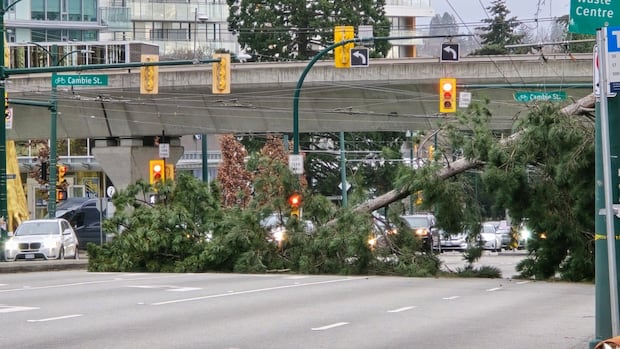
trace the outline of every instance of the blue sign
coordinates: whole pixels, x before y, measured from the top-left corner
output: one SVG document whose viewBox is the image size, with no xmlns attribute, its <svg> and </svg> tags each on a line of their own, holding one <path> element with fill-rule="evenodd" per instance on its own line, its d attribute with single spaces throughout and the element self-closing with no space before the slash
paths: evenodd
<svg viewBox="0 0 620 349">
<path fill-rule="evenodd" d="M 620 27 L 607 27 L 608 54 L 609 53 L 614 52 L 620 52 Z"/>
</svg>

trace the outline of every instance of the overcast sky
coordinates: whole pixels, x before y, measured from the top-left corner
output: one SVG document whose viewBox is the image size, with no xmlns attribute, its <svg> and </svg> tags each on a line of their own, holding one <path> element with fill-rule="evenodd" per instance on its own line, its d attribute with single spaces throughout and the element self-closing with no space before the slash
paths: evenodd
<svg viewBox="0 0 620 349">
<path fill-rule="evenodd" d="M 570 5 L 570 0 L 506 0 L 507 6 L 510 11 L 510 16 L 515 16 L 520 20 L 533 20 L 537 18 L 542 21 L 551 17 L 560 17 L 569 13 Z M 479 23 L 483 18 L 487 18 L 486 7 L 491 6 L 492 0 L 431 0 L 431 5 L 437 14 L 441 14 L 447 12 L 454 16 L 457 22 L 462 25 L 463 22 L 468 23 Z M 428 22 L 419 20 L 418 23 L 423 24 Z"/>
</svg>

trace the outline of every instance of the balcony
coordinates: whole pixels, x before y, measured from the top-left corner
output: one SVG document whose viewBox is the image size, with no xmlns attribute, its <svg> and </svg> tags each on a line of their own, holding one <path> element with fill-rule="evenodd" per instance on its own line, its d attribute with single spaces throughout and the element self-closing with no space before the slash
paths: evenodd
<svg viewBox="0 0 620 349">
<path fill-rule="evenodd" d="M 112 32 L 119 31 L 130 31 L 132 28 L 131 13 L 131 9 L 127 7 L 103 7 L 99 9 L 99 14 L 100 24 L 106 27 L 108 31 Z"/>
</svg>

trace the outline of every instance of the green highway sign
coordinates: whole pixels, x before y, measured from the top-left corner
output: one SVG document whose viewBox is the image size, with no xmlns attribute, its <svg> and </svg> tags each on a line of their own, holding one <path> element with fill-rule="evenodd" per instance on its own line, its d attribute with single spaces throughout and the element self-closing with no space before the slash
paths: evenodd
<svg viewBox="0 0 620 349">
<path fill-rule="evenodd" d="M 100 74 L 84 74 L 66 75 L 62 75 L 52 74 L 52 87 L 61 86 L 108 86 L 108 76 Z"/>
<path fill-rule="evenodd" d="M 566 100 L 567 96 L 565 91 L 550 91 L 546 92 L 532 91 L 519 91 L 514 93 L 514 99 L 519 102 L 526 102 L 549 101 L 559 101 Z"/>
<path fill-rule="evenodd" d="M 596 30 L 605 26 L 615 26 L 620 25 L 620 0 L 571 0 L 570 9 L 569 32 L 573 33 L 588 34 L 596 34 Z"/>
</svg>

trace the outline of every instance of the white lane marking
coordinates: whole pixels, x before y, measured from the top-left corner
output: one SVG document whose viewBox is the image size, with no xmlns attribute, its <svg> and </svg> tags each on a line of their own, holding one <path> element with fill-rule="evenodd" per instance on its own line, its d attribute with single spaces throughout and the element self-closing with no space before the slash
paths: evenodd
<svg viewBox="0 0 620 349">
<path fill-rule="evenodd" d="M 530 281 L 520 281 L 516 283 L 516 284 L 520 285 L 530 283 Z"/>
<path fill-rule="evenodd" d="M 330 329 L 342 326 L 349 324 L 348 322 L 338 322 L 340 323 L 336 323 L 320 327 L 313 328 L 310 330 L 315 331 L 321 331 Z"/>
<path fill-rule="evenodd" d="M 266 288 L 254 289 L 244 291 L 230 292 L 221 294 L 217 294 L 205 296 L 196 297 L 181 299 L 153 303 L 150 305 L 156 306 L 163 305 L 186 302 L 216 298 L 256 293 L 272 291 L 305 286 L 310 286 L 327 284 L 348 281 L 357 280 L 361 280 L 361 278 L 346 278 L 344 279 L 338 279 L 332 280 L 298 284 L 270 287 Z"/>
<path fill-rule="evenodd" d="M 168 289 L 165 291 L 174 292 L 183 292 L 192 291 L 201 290 L 201 288 L 191 287 L 176 287 L 174 288 Z"/>
<path fill-rule="evenodd" d="M 6 289 L 0 290 L 0 293 L 20 291 L 29 290 L 36 290 L 56 288 L 69 287 L 100 284 L 111 283 L 121 281 L 133 281 L 152 280 L 156 280 L 164 278 L 174 278 L 183 276 L 183 274 L 176 275 L 172 275 L 160 276 L 155 277 L 149 276 L 141 278 L 129 279 L 110 279 L 94 281 L 90 281 L 73 283 L 61 284 L 42 286 L 35 286 L 37 287 L 29 286 L 24 286 L 21 288 Z"/>
<path fill-rule="evenodd" d="M 200 290 L 203 288 L 189 287 L 185 287 L 166 285 L 129 285 L 125 287 L 127 287 L 131 288 L 152 289 L 165 289 L 165 291 L 176 292 L 184 292 L 191 291 Z"/>
<path fill-rule="evenodd" d="M 74 314 L 72 315 L 68 315 L 56 317 L 41 319 L 32 319 L 26 321 L 28 322 L 44 322 L 60 320 L 71 318 L 80 317 L 83 315 L 81 314 Z"/>
<path fill-rule="evenodd" d="M 41 308 L 36 307 L 16 306 L 0 305 L 0 313 L 5 313 L 23 311 L 36 310 Z"/>
<path fill-rule="evenodd" d="M 397 309 L 389 310 L 386 312 L 391 313 L 397 313 L 409 310 L 416 308 L 415 306 L 408 306 L 406 307 L 399 308 Z"/>
<path fill-rule="evenodd" d="M 491 292 L 495 291 L 500 290 L 503 288 L 501 287 L 494 287 L 496 288 L 491 288 L 486 290 L 487 292 Z"/>
<path fill-rule="evenodd" d="M 453 300 L 458 298 L 461 296 L 450 296 L 452 297 L 447 297 L 441 298 L 444 300 Z"/>
</svg>

